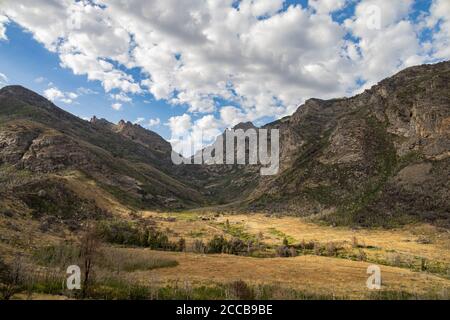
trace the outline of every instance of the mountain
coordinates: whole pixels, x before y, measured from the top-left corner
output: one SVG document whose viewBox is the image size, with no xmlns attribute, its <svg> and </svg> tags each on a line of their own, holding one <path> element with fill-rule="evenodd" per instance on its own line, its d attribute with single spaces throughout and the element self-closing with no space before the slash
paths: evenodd
<svg viewBox="0 0 450 320">
<path fill-rule="evenodd" d="M 171 146 L 159 135 L 129 122 L 122 121 L 116 124 L 95 117 L 88 122 L 71 115 L 35 93 L 19 86 L 6 87 L 0 90 L 0 196 L 0 210 L 26 211 L 39 217 L 51 213 L 61 219 L 82 219 L 87 215 L 104 215 L 114 211 L 114 203 L 124 204 L 133 209 L 153 209 L 168 210 L 214 206 L 215 210 L 262 212 L 306 216 L 333 224 L 368 226 L 388 226 L 417 221 L 426 221 L 450 228 L 450 61 L 437 64 L 411 67 L 353 97 L 328 100 L 310 99 L 292 115 L 266 125 L 262 128 L 280 130 L 280 173 L 274 176 L 260 176 L 259 166 L 235 165 L 173 165 L 170 158 Z M 252 123 L 242 123 L 234 127 L 244 129 L 254 128 Z"/>
<path fill-rule="evenodd" d="M 336 224 L 367 226 L 388 226 L 417 221 L 426 221 L 449 227 L 450 221 L 450 62 L 408 68 L 390 78 L 384 80 L 361 94 L 350 98 L 326 100 L 310 99 L 292 115 L 266 125 L 262 128 L 280 130 L 280 163 L 281 171 L 278 175 L 261 177 L 258 166 L 219 166 L 203 169 L 202 173 L 196 175 L 215 198 L 231 204 L 221 208 L 225 210 L 252 212 L 262 212 L 306 216 Z M 249 123 L 237 125 L 245 129 L 253 127 Z"/>
<path fill-rule="evenodd" d="M 19 86 L 10 86 L 0 89 L 0 192 L 3 200 L 0 204 L 2 209 L 30 212 L 36 215 L 52 212 L 58 217 L 76 215 L 84 216 L 98 212 L 107 212 L 111 207 L 105 204 L 110 197 L 132 208 L 166 209 L 187 207 L 203 203 L 203 197 L 199 192 L 171 176 L 170 145 L 157 134 L 128 123 L 111 124 L 104 120 L 84 121 L 62 110 L 46 99 L 31 91 Z M 88 185 L 93 185 L 98 194 L 85 192 Z"/>
<path fill-rule="evenodd" d="M 266 210 L 278 212 L 289 212 L 304 216 L 314 216 L 333 223 L 364 225 L 388 225 L 412 221 L 423 220 L 449 226 L 450 210 L 450 61 L 437 64 L 411 67 L 383 81 L 356 97 L 324 101 L 316 99 L 310 99 L 291 116 L 270 124 L 266 128 L 279 128 L 281 136 L 281 162 L 282 172 L 278 176 L 262 178 L 246 202 L 254 210 Z"/>
</svg>

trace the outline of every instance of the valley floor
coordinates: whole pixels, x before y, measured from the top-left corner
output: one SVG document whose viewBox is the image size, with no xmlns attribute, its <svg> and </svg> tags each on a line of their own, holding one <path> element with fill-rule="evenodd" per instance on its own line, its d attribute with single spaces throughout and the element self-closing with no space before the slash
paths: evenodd
<svg viewBox="0 0 450 320">
<path fill-rule="evenodd" d="M 270 299 L 324 298 L 335 299 L 410 298 L 414 299 L 429 298 L 450 299 L 450 234 L 447 230 L 424 224 L 411 225 L 397 229 L 356 229 L 319 225 L 300 218 L 270 216 L 261 214 L 247 215 L 228 215 L 202 212 L 160 213 L 144 211 L 136 214 L 144 221 L 151 221 L 161 230 L 165 230 L 171 240 L 186 239 L 186 252 L 157 251 L 144 248 L 106 244 L 105 248 L 114 259 L 138 259 L 134 268 L 120 271 L 120 277 L 135 284 L 146 287 L 171 288 L 171 295 L 152 295 L 153 298 L 174 298 L 173 290 L 192 290 L 196 288 L 204 288 L 200 298 L 237 298 L 226 292 L 216 292 L 236 281 L 243 281 L 254 290 L 267 290 L 262 288 L 272 286 Z M 32 224 L 27 227 L 19 221 L 14 222 L 14 228 L 4 219 L 0 219 L 1 251 L 11 253 L 14 249 L 12 240 L 16 239 L 15 245 L 29 252 L 26 248 L 37 243 L 41 246 L 54 244 L 62 239 L 62 234 L 40 234 Z M 188 249 L 197 241 L 206 242 L 218 235 L 230 240 L 235 237 L 261 243 L 265 247 L 262 252 L 248 256 L 221 254 L 207 254 L 195 253 Z M 380 265 L 382 280 L 382 291 L 370 290 L 366 287 L 368 265 Z M 275 249 L 282 245 L 296 248 L 297 257 L 278 257 Z M 20 234 L 24 232 L 29 235 L 34 233 L 39 240 L 20 241 Z M 156 267 L 146 267 L 149 261 L 165 261 L 174 262 Z M 50 299 L 51 297 L 41 293 L 36 298 Z M 14 297 L 23 298 L 27 296 L 22 293 Z M 256 298 L 266 297 L 260 293 Z"/>
<path fill-rule="evenodd" d="M 133 274 L 133 278 L 144 283 L 158 281 L 169 284 L 190 282 L 196 285 L 211 285 L 217 283 L 229 283 L 238 279 L 251 284 L 275 285 L 284 288 L 289 288 L 317 296 L 325 296 L 337 298 L 344 298 L 361 299 L 370 297 L 371 293 L 365 285 L 368 277 L 367 270 L 370 263 L 316 256 L 302 256 L 291 258 L 268 258 L 264 259 L 227 255 L 202 255 L 186 253 L 171 253 L 151 252 L 150 255 L 156 254 L 161 257 L 175 259 L 180 264 L 176 267 L 137 272 Z M 420 296 L 430 294 L 438 296 L 445 296 L 450 288 L 450 281 L 433 275 L 409 271 L 401 268 L 381 266 L 383 290 L 393 292 L 406 292 L 410 294 Z M 282 294 L 279 298 L 283 298 Z"/>
</svg>

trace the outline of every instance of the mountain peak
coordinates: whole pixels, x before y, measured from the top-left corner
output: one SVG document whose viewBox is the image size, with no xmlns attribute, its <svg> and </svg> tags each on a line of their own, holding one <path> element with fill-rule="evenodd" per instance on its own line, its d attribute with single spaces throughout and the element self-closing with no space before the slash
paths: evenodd
<svg viewBox="0 0 450 320">
<path fill-rule="evenodd" d="M 234 130 L 243 129 L 241 130 L 255 129 L 257 128 L 253 123 L 249 121 L 250 122 L 242 122 L 233 127 Z"/>
<path fill-rule="evenodd" d="M 48 109 L 57 108 L 53 103 L 44 97 L 35 92 L 20 85 L 9 85 L 11 86 L 6 86 L 0 89 L 0 96 L 6 97 L 10 97 L 15 99 L 20 100 L 26 103 L 40 107 L 46 108 Z"/>
</svg>

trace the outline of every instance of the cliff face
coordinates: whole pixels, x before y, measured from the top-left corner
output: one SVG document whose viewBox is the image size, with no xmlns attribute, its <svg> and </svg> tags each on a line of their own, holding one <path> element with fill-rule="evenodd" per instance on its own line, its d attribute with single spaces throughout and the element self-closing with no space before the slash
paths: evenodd
<svg viewBox="0 0 450 320">
<path fill-rule="evenodd" d="M 449 164 L 450 138 L 449 130 L 450 104 L 450 62 L 416 67 L 407 69 L 353 98 L 324 101 L 314 99 L 308 101 L 292 116 L 266 126 L 270 128 L 279 128 L 281 133 L 283 173 L 275 177 L 263 179 L 253 192 L 249 202 L 254 209 L 268 209 L 272 211 L 287 211 L 302 215 L 314 215 L 337 223 L 384 224 L 413 220 L 417 218 L 448 223 L 450 215 L 450 168 Z"/>
<path fill-rule="evenodd" d="M 0 169 L 8 171 L 8 177 L 17 177 L 27 171 L 53 179 L 75 169 L 95 181 L 115 197 L 133 207 L 168 209 L 222 204 L 227 210 L 262 211 L 309 216 L 337 224 L 374 225 L 389 225 L 419 220 L 450 226 L 450 61 L 438 64 L 420 66 L 407 69 L 352 98 L 328 100 L 310 99 L 291 116 L 267 125 L 263 128 L 280 130 L 281 169 L 278 175 L 261 177 L 258 166 L 225 165 L 209 166 L 191 165 L 173 166 L 170 159 L 171 146 L 157 134 L 129 122 L 122 121 L 115 125 L 103 119 L 94 118 L 88 123 L 58 108 L 42 97 L 22 87 L 7 87 L 0 90 Z M 4 194 L 31 182 L 26 179 L 13 182 L 0 179 Z M 254 127 L 250 122 L 236 126 L 244 129 Z"/>
</svg>

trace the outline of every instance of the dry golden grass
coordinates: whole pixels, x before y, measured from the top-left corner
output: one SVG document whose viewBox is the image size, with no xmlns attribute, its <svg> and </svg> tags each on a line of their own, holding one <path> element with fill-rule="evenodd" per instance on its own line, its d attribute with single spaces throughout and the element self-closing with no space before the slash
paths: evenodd
<svg viewBox="0 0 450 320">
<path fill-rule="evenodd" d="M 244 232 L 256 237 L 262 234 L 264 243 L 271 245 L 280 245 L 284 237 L 288 237 L 292 244 L 312 241 L 324 244 L 331 242 L 338 243 L 348 247 L 354 245 L 355 240 L 360 246 L 376 248 L 373 250 L 365 250 L 368 255 L 389 257 L 394 254 L 416 257 L 421 257 L 435 261 L 450 264 L 450 231 L 425 224 L 412 225 L 401 228 L 388 230 L 384 229 L 354 229 L 343 227 L 333 227 L 315 224 L 296 217 L 269 217 L 262 214 L 246 215 L 222 215 L 215 218 L 213 214 L 183 213 L 164 214 L 149 212 L 142 212 L 143 217 L 154 219 L 161 228 L 171 230 L 174 237 L 185 237 L 190 243 L 195 239 L 207 240 L 216 235 L 223 235 L 227 233 L 220 226 L 225 224 L 228 219 L 230 226 L 240 227 Z M 169 217 L 175 218 L 175 221 L 167 221 Z M 205 218 L 210 220 L 201 220 Z"/>
<path fill-rule="evenodd" d="M 304 256 L 292 258 L 269 258 L 265 259 L 226 255 L 199 255 L 187 253 L 156 252 L 145 250 L 149 256 L 174 259 L 178 261 L 179 265 L 175 267 L 142 272 L 136 272 L 131 275 L 134 279 L 146 283 L 157 279 L 162 283 L 178 281 L 184 282 L 188 281 L 195 284 L 226 283 L 240 279 L 253 284 L 274 284 L 316 294 L 333 294 L 340 297 L 344 296 L 350 298 L 365 298 L 369 292 L 366 286 L 368 263 L 332 258 L 313 256 Z M 403 291 L 415 294 L 420 294 L 432 292 L 441 293 L 450 289 L 450 280 L 440 278 L 435 276 L 419 273 L 415 273 L 404 269 L 381 266 L 383 285 L 383 290 Z M 131 249 L 140 251 L 145 249 Z"/>
<path fill-rule="evenodd" d="M 400 254 L 413 257 L 423 257 L 431 261 L 450 263 L 450 235 L 448 231 L 424 224 L 389 230 L 377 229 L 371 230 L 363 229 L 337 228 L 314 224 L 296 217 L 269 217 L 261 214 L 249 215 L 224 215 L 216 216 L 212 213 L 197 213 L 193 212 L 171 213 L 139 212 L 144 219 L 152 219 L 160 229 L 170 229 L 170 238 L 175 239 L 182 237 L 186 238 L 188 245 L 196 239 L 208 240 L 215 235 L 223 235 L 232 236 L 223 227 L 228 219 L 229 226 L 236 227 L 253 236 L 263 235 L 262 241 L 269 245 L 280 245 L 285 236 L 295 243 L 314 241 L 323 244 L 331 242 L 338 243 L 350 248 L 354 245 L 355 240 L 373 260 L 390 259 L 391 255 Z M 365 298 L 371 292 L 366 288 L 367 268 L 372 263 L 345 259 L 308 255 L 291 258 L 256 258 L 227 255 L 202 255 L 191 253 L 157 252 L 146 249 L 124 248 L 127 253 L 137 256 L 141 259 L 170 259 L 178 261 L 178 266 L 144 271 L 127 272 L 122 275 L 127 278 L 148 284 L 158 282 L 165 284 L 177 281 L 187 281 L 193 285 L 219 283 L 227 283 L 240 279 L 253 284 L 274 284 L 315 294 L 333 294 L 338 297 Z M 402 291 L 414 294 L 435 293 L 439 295 L 450 290 L 450 279 L 442 275 L 436 275 L 424 272 L 413 272 L 405 267 L 401 268 L 381 265 L 384 290 Z M 64 235 L 39 233 L 38 222 L 25 217 L 11 219 L 0 218 L 0 231 L 4 240 L 0 242 L 0 252 L 11 254 L 10 248 L 27 251 L 37 244 L 42 245 L 59 241 Z M 102 199 L 104 206 L 114 207 L 113 213 L 123 216 L 128 216 L 129 210 L 105 196 L 100 188 L 94 185 L 84 186 L 84 192 L 92 197 Z M 68 178 L 72 188 L 82 188 L 82 179 L 76 175 Z M 11 223 L 17 224 L 17 230 L 11 229 Z"/>
<path fill-rule="evenodd" d="M 173 235 L 187 237 L 188 243 L 196 239 L 208 239 L 215 234 L 227 234 L 223 227 L 228 219 L 229 226 L 240 227 L 246 234 L 257 236 L 262 234 L 264 243 L 271 245 L 280 245 L 285 236 L 295 243 L 314 241 L 323 244 L 331 242 L 338 243 L 350 249 L 355 245 L 355 240 L 373 260 L 388 260 L 399 254 L 410 257 L 421 257 L 446 264 L 450 263 L 450 236 L 448 231 L 424 224 L 389 230 L 381 229 L 365 229 L 355 230 L 348 228 L 338 228 L 314 224 L 296 217 L 269 217 L 261 214 L 251 215 L 223 215 L 216 217 L 212 214 L 191 212 L 164 214 L 144 212 L 142 216 L 156 220 L 158 226 L 172 230 Z M 224 255 L 201 255 L 186 253 L 155 252 L 147 251 L 150 255 L 160 255 L 178 260 L 178 267 L 133 273 L 133 277 L 141 281 L 158 279 L 162 282 L 185 281 L 206 284 L 212 282 L 226 283 L 239 279 L 253 283 L 276 284 L 316 294 L 332 294 L 354 298 L 364 298 L 369 294 L 366 284 L 368 266 L 373 263 L 310 255 L 291 258 L 258 258 Z M 382 271 L 383 289 L 393 291 L 402 291 L 414 294 L 449 292 L 450 280 L 445 276 L 413 271 L 403 268 L 380 265 Z"/>
<path fill-rule="evenodd" d="M 63 177 L 66 181 L 67 185 L 77 194 L 84 198 L 94 200 L 99 207 L 114 213 L 123 217 L 127 217 L 130 213 L 130 209 L 123 205 L 116 199 L 110 194 L 98 186 L 95 181 L 87 178 L 81 173 L 77 171 L 71 171 L 73 172 L 65 173 Z"/>
<path fill-rule="evenodd" d="M 432 260 L 438 260 L 450 263 L 450 233 L 446 230 L 439 230 L 435 227 L 428 225 L 422 225 L 408 226 L 404 228 L 387 230 L 383 229 L 367 229 L 353 230 L 349 228 L 339 227 L 329 227 L 306 222 L 300 218 L 290 217 L 273 218 L 258 214 L 259 215 L 238 215 L 222 217 L 218 218 L 218 222 L 228 220 L 232 224 L 240 224 L 244 226 L 246 231 L 253 234 L 263 233 L 264 237 L 264 241 L 268 243 L 278 244 L 283 240 L 278 236 L 274 235 L 271 230 L 275 229 L 299 242 L 303 240 L 308 241 L 317 241 L 322 243 L 333 242 L 346 242 L 350 244 L 355 236 L 360 245 L 376 247 L 385 252 L 393 252 L 423 257 Z M 421 239 L 427 239 L 432 243 L 426 244 L 421 243 Z"/>
</svg>

